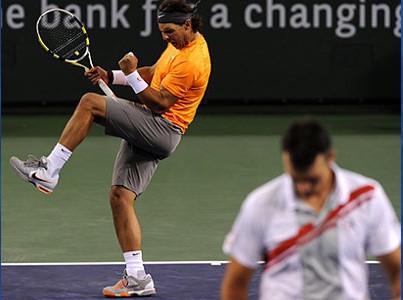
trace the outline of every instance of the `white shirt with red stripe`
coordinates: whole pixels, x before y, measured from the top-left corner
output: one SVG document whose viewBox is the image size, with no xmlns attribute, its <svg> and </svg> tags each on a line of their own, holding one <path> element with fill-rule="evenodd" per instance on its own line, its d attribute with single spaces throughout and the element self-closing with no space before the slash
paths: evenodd
<svg viewBox="0 0 403 300">
<path fill-rule="evenodd" d="M 334 164 L 330 165 L 335 173 L 335 187 L 319 215 L 315 213 L 295 195 L 291 178 L 288 174 L 284 174 L 258 188 L 248 195 L 234 224 L 223 245 L 224 252 L 246 267 L 258 268 L 258 261 L 267 260 L 260 282 L 260 299 L 369 299 L 368 274 L 365 262 L 367 255 L 378 256 L 387 254 L 395 250 L 401 244 L 400 225 L 389 199 L 380 184 L 374 180 L 341 168 Z"/>
</svg>

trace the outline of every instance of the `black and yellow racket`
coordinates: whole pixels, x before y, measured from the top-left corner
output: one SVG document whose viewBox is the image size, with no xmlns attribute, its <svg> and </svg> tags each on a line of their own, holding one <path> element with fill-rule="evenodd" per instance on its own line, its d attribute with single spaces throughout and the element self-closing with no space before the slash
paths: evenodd
<svg viewBox="0 0 403 300">
<path fill-rule="evenodd" d="M 86 29 L 80 20 L 70 12 L 62 9 L 51 9 L 44 12 L 38 19 L 36 26 L 38 39 L 43 48 L 55 58 L 65 62 L 82 68 L 87 72 L 90 68 L 82 63 L 87 56 L 91 68 L 94 68 L 89 48 L 90 43 Z M 99 86 L 107 96 L 117 99 L 112 91 L 102 79 L 97 82 Z"/>
</svg>

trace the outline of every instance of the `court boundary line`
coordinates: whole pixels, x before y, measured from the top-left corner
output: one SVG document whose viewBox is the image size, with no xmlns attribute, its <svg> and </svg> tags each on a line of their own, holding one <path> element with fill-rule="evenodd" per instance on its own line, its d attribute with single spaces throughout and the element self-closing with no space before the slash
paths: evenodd
<svg viewBox="0 0 403 300">
<path fill-rule="evenodd" d="M 14 266 L 16 267 L 21 266 L 81 266 L 114 265 L 124 265 L 124 262 L 48 262 L 42 263 L 1 263 L 1 267 Z M 144 262 L 145 265 L 166 265 L 171 264 L 175 265 L 190 264 L 209 264 L 213 266 L 218 266 L 229 263 L 229 261 L 153 261 L 149 262 Z M 365 264 L 378 264 L 381 262 L 372 260 L 368 260 Z M 261 260 L 258 264 L 264 264 Z"/>
</svg>

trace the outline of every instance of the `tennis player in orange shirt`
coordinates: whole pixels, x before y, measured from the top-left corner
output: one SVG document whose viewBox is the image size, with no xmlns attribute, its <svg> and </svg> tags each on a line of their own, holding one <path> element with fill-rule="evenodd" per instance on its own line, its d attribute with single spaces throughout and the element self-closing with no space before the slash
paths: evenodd
<svg viewBox="0 0 403 300">
<path fill-rule="evenodd" d="M 188 4 L 185 0 L 165 0 L 159 5 L 157 22 L 162 38 L 169 44 L 154 66 L 139 68 L 136 56 L 132 53 L 126 54 L 119 62 L 120 70 L 107 71 L 100 67 L 95 67 L 84 74 L 95 84 L 101 79 L 110 84 L 126 85 L 131 86 L 143 105 L 122 99 L 117 100 L 93 93 L 88 93 L 84 95 L 66 126 L 57 144 L 49 155 L 38 160 L 31 155 L 25 162 L 13 156 L 10 161 L 13 168 L 22 179 L 33 184 L 41 191 L 47 194 L 51 194 L 58 182 L 60 171 L 74 150 L 87 136 L 90 127 L 94 121 L 104 126 L 106 134 L 118 137 L 122 140 L 115 162 L 110 194 L 110 201 L 116 233 L 126 262 L 123 278 L 114 285 L 103 289 L 103 295 L 117 297 L 146 296 L 156 293 L 152 276 L 146 273 L 142 261 L 141 229 L 134 208 L 134 200 L 143 193 L 154 174 L 159 162 L 173 153 L 192 120 L 207 88 L 211 67 L 208 47 L 203 35 L 199 32 L 201 25 L 201 17 L 195 13 L 200 1 L 193 6 Z"/>
</svg>

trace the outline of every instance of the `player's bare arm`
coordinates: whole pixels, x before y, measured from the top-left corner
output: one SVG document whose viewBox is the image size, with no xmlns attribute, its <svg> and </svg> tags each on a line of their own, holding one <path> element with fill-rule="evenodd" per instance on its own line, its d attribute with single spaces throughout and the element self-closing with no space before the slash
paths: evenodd
<svg viewBox="0 0 403 300">
<path fill-rule="evenodd" d="M 139 73 L 144 80 L 148 85 L 150 85 L 152 81 L 152 77 L 153 78 L 156 66 L 156 64 L 152 65 L 154 66 L 147 66 L 141 67 L 137 69 Z"/>
<path fill-rule="evenodd" d="M 149 87 L 148 87 L 138 94 L 138 96 L 143 103 L 156 114 L 161 114 L 167 111 L 172 105 L 178 101 L 178 98 L 172 94 L 162 86 L 161 86 L 159 91 L 157 91 Z M 131 74 L 137 70 L 138 59 L 134 54 L 128 53 L 119 61 L 119 65 L 123 73 L 127 76 Z"/>
<path fill-rule="evenodd" d="M 400 246 L 390 253 L 385 255 L 379 256 L 377 258 L 380 262 L 388 277 L 390 285 L 392 299 L 395 300 L 401 299 L 401 248 Z"/>
<path fill-rule="evenodd" d="M 138 95 L 141 101 L 156 114 L 161 114 L 167 111 L 173 105 L 178 101 L 178 98 L 173 95 L 167 90 L 161 85 L 159 92 L 149 87 Z"/>
<path fill-rule="evenodd" d="M 235 259 L 231 259 L 231 261 L 228 267 L 223 281 L 221 293 L 221 300 L 247 300 L 247 292 L 249 283 L 251 280 L 254 270 L 246 267 L 237 262 Z"/>
</svg>

